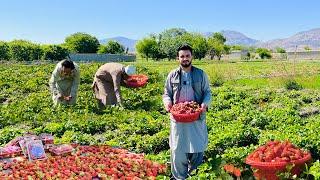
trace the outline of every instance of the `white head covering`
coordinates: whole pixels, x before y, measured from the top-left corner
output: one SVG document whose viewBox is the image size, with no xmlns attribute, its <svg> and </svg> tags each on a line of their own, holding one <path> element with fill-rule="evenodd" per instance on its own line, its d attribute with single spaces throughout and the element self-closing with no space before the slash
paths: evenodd
<svg viewBox="0 0 320 180">
<path fill-rule="evenodd" d="M 132 65 L 129 65 L 125 67 L 125 73 L 128 75 L 132 75 L 136 73 L 136 67 Z"/>
</svg>

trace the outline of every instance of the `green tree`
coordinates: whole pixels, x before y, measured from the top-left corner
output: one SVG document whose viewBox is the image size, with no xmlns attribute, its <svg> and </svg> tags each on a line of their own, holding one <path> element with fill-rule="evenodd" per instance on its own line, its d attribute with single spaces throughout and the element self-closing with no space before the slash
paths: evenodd
<svg viewBox="0 0 320 180">
<path fill-rule="evenodd" d="M 286 53 L 286 50 L 280 47 L 276 47 L 276 52 L 279 53 Z"/>
<path fill-rule="evenodd" d="M 213 34 L 208 38 L 208 51 L 210 55 L 210 57 L 212 60 L 215 56 L 220 60 L 223 54 L 229 54 L 230 52 L 230 47 L 224 44 L 226 42 L 226 38 L 222 35 L 222 33 L 217 32 Z"/>
<path fill-rule="evenodd" d="M 233 45 L 229 48 L 231 48 L 231 50 L 238 50 L 239 51 L 243 50 L 247 50 L 248 48 L 242 45 Z"/>
<path fill-rule="evenodd" d="M 178 40 L 182 43 L 188 43 L 193 49 L 193 55 L 195 59 L 200 59 L 204 58 L 208 50 L 208 44 L 206 38 L 202 35 L 198 33 L 186 33 L 179 37 L 182 40 Z"/>
<path fill-rule="evenodd" d="M 47 60 L 60 60 L 65 59 L 68 55 L 68 49 L 60 45 L 42 45 L 43 53 L 42 59 Z"/>
<path fill-rule="evenodd" d="M 218 32 L 215 32 L 211 37 L 217 41 L 223 44 L 226 42 L 226 38 L 224 37 L 222 33 Z"/>
<path fill-rule="evenodd" d="M 31 60 L 40 60 L 43 54 L 43 50 L 40 45 L 36 44 L 32 44 L 32 47 L 30 56 Z"/>
<path fill-rule="evenodd" d="M 176 57 L 176 51 L 178 47 L 182 44 L 181 39 L 182 41 L 181 36 L 187 33 L 188 32 L 184 29 L 180 28 L 173 28 L 166 30 L 159 34 L 159 37 L 160 51 L 164 53 L 167 58 L 171 59 L 175 59 Z"/>
<path fill-rule="evenodd" d="M 271 52 L 269 49 L 263 48 L 257 48 L 256 51 L 256 53 L 258 53 L 261 59 L 270 59 L 272 57 Z"/>
<path fill-rule="evenodd" d="M 78 53 L 96 53 L 100 44 L 97 38 L 88 34 L 77 32 L 79 33 L 75 33 L 65 38 L 65 45 L 71 52 Z"/>
<path fill-rule="evenodd" d="M 224 45 L 223 50 L 223 54 L 230 54 L 231 52 L 231 47 L 227 45 Z"/>
<path fill-rule="evenodd" d="M 10 56 L 9 50 L 9 46 L 8 43 L 1 41 L 0 42 L 0 60 L 9 60 Z"/>
<path fill-rule="evenodd" d="M 99 48 L 98 53 L 101 54 L 106 54 L 104 53 L 111 54 L 122 54 L 126 51 L 125 50 L 124 46 L 119 43 L 116 41 L 111 40 L 109 41 L 108 41 L 106 45 L 100 45 Z"/>
<path fill-rule="evenodd" d="M 40 45 L 35 44 L 28 41 L 22 40 L 16 40 L 9 42 L 10 56 L 10 57 L 12 60 L 23 61 L 29 61 L 39 59 L 42 55 L 42 50 L 40 46 Z"/>
<path fill-rule="evenodd" d="M 160 51 L 160 47 L 157 41 L 155 36 L 152 36 L 144 38 L 143 39 L 138 41 L 136 44 L 136 49 L 137 51 L 140 55 L 148 60 L 150 58 L 156 59 L 160 59 L 164 57 L 162 53 Z"/>
</svg>

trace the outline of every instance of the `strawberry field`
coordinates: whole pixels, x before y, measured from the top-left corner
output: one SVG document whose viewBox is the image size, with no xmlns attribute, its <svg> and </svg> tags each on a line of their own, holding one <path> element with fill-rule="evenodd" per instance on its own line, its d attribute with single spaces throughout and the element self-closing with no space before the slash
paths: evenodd
<svg viewBox="0 0 320 180">
<path fill-rule="evenodd" d="M 253 179 L 254 171 L 245 162 L 246 157 L 260 146 L 272 140 L 284 141 L 288 140 L 296 146 L 311 153 L 312 160 L 298 178 L 303 179 L 320 179 L 320 135 L 319 131 L 320 123 L 320 63 L 316 61 L 293 64 L 281 62 L 258 62 L 224 63 L 202 62 L 196 61 L 195 65 L 203 69 L 208 73 L 212 86 L 212 104 L 207 114 L 207 121 L 209 137 L 209 143 L 205 156 L 205 162 L 192 175 L 189 179 L 231 179 L 237 177 L 241 179 Z M 164 82 L 168 72 L 177 66 L 176 62 L 136 62 L 137 68 L 139 72 L 148 76 L 148 83 L 145 87 L 134 89 L 122 88 L 123 107 L 109 107 L 102 111 L 98 110 L 91 87 L 93 76 L 101 63 L 80 63 L 81 77 L 77 105 L 53 107 L 48 82 L 55 64 L 0 64 L 0 144 L 4 145 L 14 138 L 27 132 L 39 133 L 49 133 L 55 136 L 55 144 L 70 143 L 76 143 L 80 145 L 108 145 L 108 147 L 119 147 L 133 153 L 144 153 L 144 158 L 160 164 L 165 164 L 169 167 L 170 156 L 168 141 L 170 123 L 169 116 L 162 105 L 162 97 Z M 157 179 L 168 179 L 170 175 L 170 167 L 158 174 Z M 283 173 L 279 176 L 289 179 L 293 177 L 288 173 Z M 235 174 L 230 171 L 230 165 L 240 171 Z"/>
</svg>

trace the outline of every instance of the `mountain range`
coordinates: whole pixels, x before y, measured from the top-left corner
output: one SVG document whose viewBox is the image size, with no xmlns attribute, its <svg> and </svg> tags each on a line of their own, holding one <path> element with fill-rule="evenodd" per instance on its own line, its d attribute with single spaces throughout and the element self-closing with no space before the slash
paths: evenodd
<svg viewBox="0 0 320 180">
<path fill-rule="evenodd" d="M 276 39 L 263 42 L 249 37 L 240 32 L 229 30 L 224 30 L 220 32 L 226 37 L 226 44 L 231 45 L 240 45 L 249 46 L 262 47 L 272 49 L 279 47 L 286 49 L 288 51 L 296 51 L 294 50 L 303 51 L 307 46 L 312 50 L 319 50 L 320 46 L 320 28 L 317 28 L 306 31 L 299 32 L 289 37 L 281 39 Z M 135 45 L 138 40 L 136 40 L 120 36 L 116 37 L 99 40 L 102 45 L 103 44 L 107 43 L 110 39 L 118 42 L 124 46 L 129 48 L 129 52 L 135 52 Z M 204 36 L 208 37 L 213 33 L 211 32 L 204 32 Z"/>
<path fill-rule="evenodd" d="M 312 29 L 307 31 L 303 31 L 295 34 L 287 38 L 279 39 L 277 39 L 255 44 L 255 46 L 259 47 L 263 47 L 267 48 L 272 49 L 276 47 L 281 47 L 287 50 L 288 51 L 293 51 L 297 50 L 300 51 L 304 50 L 305 47 L 309 47 L 312 50 L 319 50 L 320 46 L 320 28 L 316 28 L 318 29 Z"/>
<path fill-rule="evenodd" d="M 226 44 L 231 45 L 239 45 L 252 46 L 258 43 L 259 41 L 255 39 L 250 38 L 245 35 L 241 33 L 236 31 L 226 30 L 222 30 L 221 32 L 226 39 Z M 212 35 L 214 33 L 212 32 L 205 32 L 207 33 L 203 33 L 205 37 L 208 37 Z"/>
</svg>

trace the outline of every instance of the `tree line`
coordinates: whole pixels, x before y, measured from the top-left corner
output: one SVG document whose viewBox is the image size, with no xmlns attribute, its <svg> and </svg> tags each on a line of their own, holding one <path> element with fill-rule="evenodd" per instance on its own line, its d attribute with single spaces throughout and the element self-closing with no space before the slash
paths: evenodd
<svg viewBox="0 0 320 180">
<path fill-rule="evenodd" d="M 161 59 L 174 59 L 176 56 L 176 50 L 181 44 L 186 43 L 190 45 L 194 50 L 193 54 L 194 58 L 198 59 L 202 59 L 207 55 L 209 55 L 210 59 L 216 58 L 219 59 L 221 58 L 223 54 L 229 54 L 232 47 L 225 44 L 226 38 L 222 34 L 217 32 L 213 34 L 207 38 L 203 35 L 199 33 L 189 32 L 182 28 L 172 28 L 164 31 L 158 34 L 153 34 L 138 41 L 136 45 L 136 50 L 138 54 L 147 59 L 149 58 L 158 60 Z"/>
<path fill-rule="evenodd" d="M 216 59 L 220 60 L 224 54 L 228 54 L 233 50 L 248 50 L 247 57 L 249 59 L 253 58 L 251 54 L 258 54 L 261 59 L 271 58 L 271 50 L 263 48 L 247 47 L 239 45 L 234 45 L 230 46 L 225 44 L 226 40 L 222 33 L 216 32 L 207 37 L 199 33 L 189 32 L 182 28 L 170 28 L 158 34 L 152 34 L 136 42 L 136 53 L 142 58 L 158 60 L 165 59 L 175 59 L 176 55 L 176 50 L 181 44 L 186 43 L 192 46 L 194 51 L 193 54 L 195 59 L 202 59 L 206 57 L 210 59 Z M 123 54 L 128 53 L 128 48 L 115 41 L 110 40 L 104 45 L 99 43 L 98 39 L 96 37 L 86 33 L 77 32 L 66 37 L 64 43 L 60 44 L 54 44 L 42 45 L 23 40 L 15 40 L 8 42 L 0 41 L 0 60 L 26 61 L 37 60 L 58 60 L 65 59 L 69 53 L 74 53 Z M 281 48 L 277 48 L 276 51 L 282 53 L 286 51 Z"/>
<path fill-rule="evenodd" d="M 103 45 L 99 43 L 98 39 L 95 37 L 85 33 L 77 32 L 65 38 L 65 42 L 61 44 L 56 44 L 42 45 L 38 44 L 25 40 L 15 40 L 8 42 L 0 41 L 0 60 L 26 61 L 39 60 L 61 60 L 66 58 L 69 53 L 97 53 L 102 54 L 106 53 L 111 54 L 123 54 L 127 51 L 124 46 L 115 41 L 110 40 L 107 44 Z"/>
</svg>

